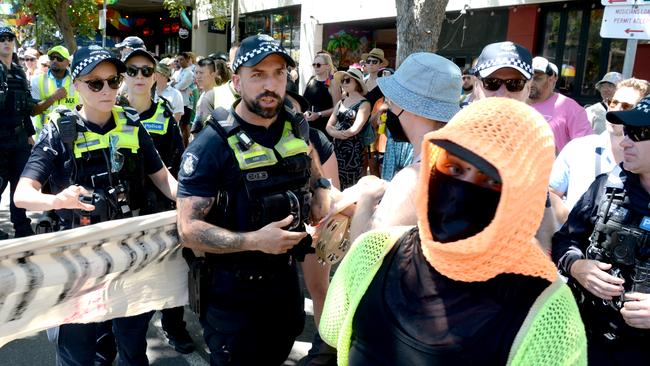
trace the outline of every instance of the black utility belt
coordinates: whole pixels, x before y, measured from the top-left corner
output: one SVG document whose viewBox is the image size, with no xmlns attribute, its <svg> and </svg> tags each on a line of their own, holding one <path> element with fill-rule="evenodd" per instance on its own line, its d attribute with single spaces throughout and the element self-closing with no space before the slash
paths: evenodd
<svg viewBox="0 0 650 366">
<path fill-rule="evenodd" d="M 283 277 L 292 269 L 293 257 L 286 255 L 282 255 L 282 260 L 275 260 L 267 262 L 257 263 L 253 262 L 239 263 L 215 258 L 221 255 L 206 255 L 206 261 L 218 275 L 218 272 L 227 272 L 233 275 L 237 280 L 248 281 L 265 281 L 272 280 Z"/>
</svg>

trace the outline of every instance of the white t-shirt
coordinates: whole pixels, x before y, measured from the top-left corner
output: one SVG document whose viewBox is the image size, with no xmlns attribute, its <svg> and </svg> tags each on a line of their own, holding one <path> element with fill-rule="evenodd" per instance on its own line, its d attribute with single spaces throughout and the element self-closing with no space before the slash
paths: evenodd
<svg viewBox="0 0 650 366">
<path fill-rule="evenodd" d="M 181 113 L 181 116 L 184 112 L 184 107 L 183 98 L 180 92 L 176 89 L 169 85 L 159 94 L 169 102 L 172 108 L 172 113 L 176 114 L 177 113 Z M 153 101 L 158 102 L 159 97 L 157 90 Z"/>
<path fill-rule="evenodd" d="M 610 134 L 606 131 L 598 135 L 591 135 L 578 138 L 570 141 L 561 151 L 554 162 L 550 178 L 549 186 L 555 190 L 565 194 L 566 195 L 565 204 L 570 211 L 575 204 L 589 187 L 598 175 L 610 172 L 616 165 L 610 144 Z"/>
</svg>

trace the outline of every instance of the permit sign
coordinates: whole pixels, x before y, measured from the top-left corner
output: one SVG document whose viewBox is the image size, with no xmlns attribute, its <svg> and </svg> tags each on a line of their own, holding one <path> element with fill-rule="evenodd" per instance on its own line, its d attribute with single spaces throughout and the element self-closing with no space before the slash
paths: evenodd
<svg viewBox="0 0 650 366">
<path fill-rule="evenodd" d="M 637 1 L 637 5 L 605 6 L 603 20 L 601 25 L 600 36 L 604 38 L 630 39 L 645 40 L 650 39 L 650 1 Z M 648 4 L 646 5 L 638 5 L 639 4 Z"/>
<path fill-rule="evenodd" d="M 604 6 L 623 5 L 637 5 L 650 4 L 650 0 L 601 0 L 601 4 Z"/>
</svg>

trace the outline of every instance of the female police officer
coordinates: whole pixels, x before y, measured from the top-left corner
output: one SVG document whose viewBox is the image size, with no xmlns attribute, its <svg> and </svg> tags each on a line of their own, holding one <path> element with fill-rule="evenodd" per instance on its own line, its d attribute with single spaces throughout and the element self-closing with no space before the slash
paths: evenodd
<svg viewBox="0 0 650 366">
<path fill-rule="evenodd" d="M 16 194 L 17 205 L 30 210 L 57 210 L 65 228 L 128 216 L 137 213 L 141 205 L 139 201 L 143 187 L 144 175 L 148 176 L 163 194 L 172 200 L 176 196 L 177 182 L 165 167 L 155 149 L 151 138 L 139 122 L 137 111 L 132 109 L 115 106 L 115 98 L 126 66 L 110 52 L 98 46 L 77 49 L 73 57 L 72 72 L 75 88 L 80 94 L 82 106 L 78 111 L 58 110 L 50 114 L 50 119 L 34 148 L 19 182 Z M 59 327 L 57 344 L 58 364 L 67 365 L 89 365 L 94 363 L 97 323 L 85 324 L 64 324 Z M 114 319 L 113 324 L 121 365 L 142 365 L 148 363 L 146 356 L 146 332 L 152 312 L 125 318 Z M 39 190 L 49 177 L 55 194 L 44 194 Z M 92 194 L 92 204 L 81 202 L 80 197 Z M 116 211 L 110 207 L 120 207 Z"/>
</svg>

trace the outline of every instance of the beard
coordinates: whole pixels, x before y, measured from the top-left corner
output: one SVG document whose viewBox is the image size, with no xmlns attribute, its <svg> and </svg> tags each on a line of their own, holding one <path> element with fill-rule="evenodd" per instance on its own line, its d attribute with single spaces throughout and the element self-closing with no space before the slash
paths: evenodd
<svg viewBox="0 0 650 366">
<path fill-rule="evenodd" d="M 276 117 L 282 109 L 283 105 L 283 99 L 277 94 L 273 92 L 268 91 L 258 95 L 253 101 L 242 94 L 242 99 L 246 106 L 248 110 L 262 118 L 266 119 L 270 119 Z M 277 101 L 277 106 L 273 108 L 264 108 L 260 105 L 259 100 L 264 97 L 271 97 Z"/>
<path fill-rule="evenodd" d="M 470 85 L 466 87 L 467 86 L 463 85 L 463 90 L 466 92 L 471 92 L 473 89 L 473 85 Z"/>
<path fill-rule="evenodd" d="M 533 100 L 539 99 L 541 95 L 540 91 L 536 88 L 531 87 L 529 95 L 529 98 Z"/>
</svg>

